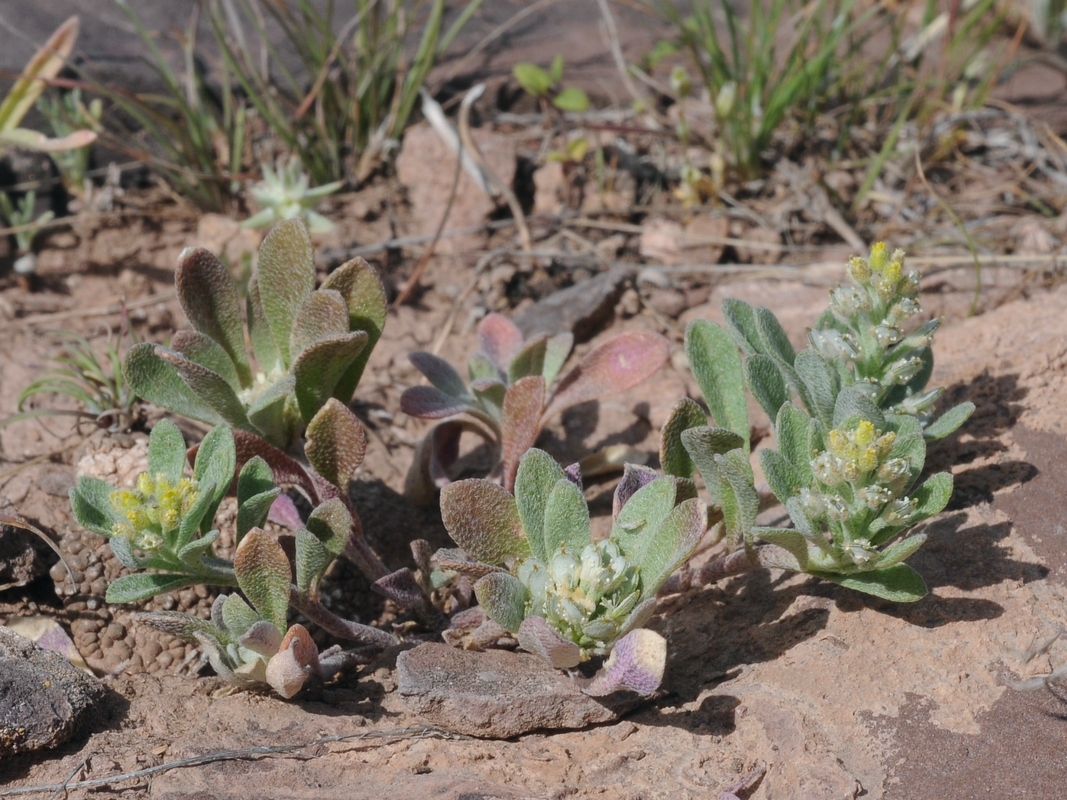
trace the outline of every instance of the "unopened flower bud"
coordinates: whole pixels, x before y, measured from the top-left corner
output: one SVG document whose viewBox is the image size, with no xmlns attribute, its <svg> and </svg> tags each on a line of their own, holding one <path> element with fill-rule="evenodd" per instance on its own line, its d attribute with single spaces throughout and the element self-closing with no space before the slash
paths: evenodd
<svg viewBox="0 0 1067 800">
<path fill-rule="evenodd" d="M 722 120 L 730 115 L 736 101 L 737 85 L 735 81 L 728 81 L 721 87 L 715 100 L 715 111 L 719 120 Z"/>
<path fill-rule="evenodd" d="M 679 65 L 674 67 L 671 72 L 669 78 L 669 83 L 672 91 L 677 97 L 682 98 L 686 97 L 692 92 L 692 84 L 688 74 L 684 67 Z"/>
</svg>

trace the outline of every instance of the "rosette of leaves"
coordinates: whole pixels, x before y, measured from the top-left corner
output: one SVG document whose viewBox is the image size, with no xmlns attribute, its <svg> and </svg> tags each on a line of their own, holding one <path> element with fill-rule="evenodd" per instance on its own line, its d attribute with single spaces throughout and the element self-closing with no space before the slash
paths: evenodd
<svg viewBox="0 0 1067 800">
<path fill-rule="evenodd" d="M 474 591 L 487 616 L 518 639 L 519 645 L 560 669 L 573 669 L 590 659 L 610 656 L 601 670 L 582 687 L 593 695 L 628 690 L 650 695 L 661 682 L 666 650 L 662 636 L 640 628 L 653 613 L 656 594 L 663 582 L 689 558 L 707 526 L 707 507 L 696 496 L 692 483 L 629 465 L 615 494 L 612 532 L 607 540 L 596 542 L 591 538 L 589 509 L 572 469 L 566 472 L 545 452 L 532 448 L 520 460 L 513 495 L 494 483 L 483 479 L 461 480 L 442 489 L 441 508 L 444 525 L 463 552 L 439 551 L 438 564 L 475 578 Z"/>
<path fill-rule="evenodd" d="M 182 434 L 174 423 L 163 419 L 152 431 L 149 442 L 148 471 L 139 475 L 133 488 L 121 489 L 97 478 L 82 476 L 69 493 L 75 519 L 87 529 L 107 538 L 114 554 L 125 568 L 136 571 L 110 583 L 105 599 L 112 604 L 134 602 L 196 584 L 236 586 L 232 563 L 215 557 L 213 548 L 220 531 L 213 527 L 216 510 L 232 482 L 237 464 L 233 432 L 221 425 L 209 433 L 198 448 L 191 478 L 185 475 L 186 449 Z M 238 543 L 251 528 L 262 525 L 280 490 L 274 486 L 271 471 L 262 459 L 252 459 L 245 464 L 237 479 L 238 511 L 236 532 Z"/>
<path fill-rule="evenodd" d="M 646 331 L 630 331 L 613 336 L 592 349 L 580 362 L 557 381 L 574 343 L 570 333 L 526 339 L 516 325 L 499 314 L 488 314 L 478 326 L 478 347 L 469 358 L 469 386 L 448 362 L 427 352 L 410 353 L 411 362 L 431 383 L 409 388 L 401 395 L 401 408 L 407 415 L 441 421 L 422 442 L 407 480 L 407 495 L 424 503 L 432 494 L 434 485 L 443 486 L 450 482 L 449 472 L 458 458 L 462 433 L 471 432 L 483 438 L 495 451 L 496 464 L 490 476 L 499 477 L 508 492 L 513 488 L 520 457 L 533 446 L 547 421 L 568 407 L 631 389 L 659 370 L 669 356 L 669 342 L 661 335 Z"/>
<path fill-rule="evenodd" d="M 237 547 L 234 565 L 236 583 L 243 594 L 219 595 L 213 603 L 209 621 L 177 612 L 156 612 L 137 615 L 138 619 L 152 627 L 175 635 L 200 646 L 217 674 L 232 685 L 248 688 L 267 685 L 284 698 L 292 698 L 311 677 L 320 680 L 330 677 L 352 660 L 350 655 L 333 648 L 321 655 L 309 632 L 300 624 L 288 625 L 287 618 L 291 591 L 290 562 L 281 545 L 259 528 L 251 528 Z"/>
<path fill-rule="evenodd" d="M 262 164 L 263 180 L 251 188 L 252 197 L 262 210 L 243 222 L 242 227 L 255 229 L 267 227 L 284 220 L 301 218 L 311 234 L 330 233 L 335 227 L 334 223 L 314 210 L 321 200 L 340 189 L 344 182 L 338 181 L 312 188 L 299 156 L 294 154 L 286 161 L 280 159 L 275 170 L 267 164 Z"/>
<path fill-rule="evenodd" d="M 126 355 L 125 372 L 136 395 L 177 414 L 214 425 L 225 424 L 257 435 L 283 450 L 289 448 L 330 398 L 349 403 L 384 324 L 387 309 L 384 289 L 375 271 L 358 257 L 336 269 L 317 290 L 311 240 L 303 221 L 291 220 L 278 224 L 264 239 L 246 297 L 247 327 L 256 367 L 245 348 L 245 334 L 237 287 L 228 268 L 205 248 L 186 249 L 180 256 L 175 278 L 179 300 L 194 329 L 177 332 L 168 347 L 149 343 L 136 344 Z"/>
</svg>

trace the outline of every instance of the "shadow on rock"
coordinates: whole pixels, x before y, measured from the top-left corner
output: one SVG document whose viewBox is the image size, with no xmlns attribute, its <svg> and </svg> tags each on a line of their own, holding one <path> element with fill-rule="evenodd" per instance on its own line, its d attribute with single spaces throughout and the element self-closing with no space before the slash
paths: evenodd
<svg viewBox="0 0 1067 800">
<path fill-rule="evenodd" d="M 570 407 L 564 411 L 561 418 L 563 437 L 559 438 L 554 431 L 547 431 L 541 436 L 538 444 L 566 464 L 575 462 L 587 455 L 614 445 L 635 446 L 645 441 L 651 431 L 650 410 L 648 403 L 638 401 L 626 414 L 637 418 L 627 428 L 624 421 L 616 420 L 616 424 L 610 419 L 602 425 L 600 401 L 592 400 Z M 588 441 L 601 429 L 616 431 L 590 445 Z"/>
<path fill-rule="evenodd" d="M 986 371 L 971 381 L 956 384 L 947 388 L 939 412 L 965 401 L 972 401 L 976 407 L 975 412 L 960 430 L 948 438 L 929 443 L 926 469 L 928 473 L 947 471 L 952 467 L 990 458 L 1007 450 L 1008 446 L 1000 437 L 1015 425 L 1024 409 L 1020 401 L 1026 396 L 1028 390 L 1019 385 L 1018 375 L 991 376 Z M 992 501 L 995 491 L 1028 482 L 1038 475 L 1038 468 L 1026 461 L 1008 460 L 964 470 L 956 473 L 954 491 L 948 509 L 957 510 Z"/>
<path fill-rule="evenodd" d="M 688 598 L 680 598 L 670 602 L 686 604 L 672 609 L 668 605 L 656 625 L 677 650 L 672 650 L 663 684 L 670 693 L 663 704 L 675 705 L 692 701 L 709 685 L 729 677 L 741 666 L 777 659 L 796 645 L 812 637 L 825 628 L 829 614 L 828 604 L 815 598 L 810 602 L 800 596 L 809 594 L 805 585 L 776 588 L 787 576 L 772 581 L 768 571 L 756 571 L 736 577 L 722 588 L 717 587 Z M 657 717 L 660 723 L 690 727 L 690 713 Z"/>
<path fill-rule="evenodd" d="M 1008 521 L 992 524 L 967 524 L 968 516 L 962 512 L 935 519 L 923 528 L 929 539 L 909 562 L 924 578 L 931 591 L 947 585 L 968 591 L 976 590 L 1010 580 L 1028 583 L 1046 578 L 1050 571 L 1042 565 L 1013 559 L 1007 546 L 1000 543 L 1011 534 L 1012 524 Z"/>
</svg>

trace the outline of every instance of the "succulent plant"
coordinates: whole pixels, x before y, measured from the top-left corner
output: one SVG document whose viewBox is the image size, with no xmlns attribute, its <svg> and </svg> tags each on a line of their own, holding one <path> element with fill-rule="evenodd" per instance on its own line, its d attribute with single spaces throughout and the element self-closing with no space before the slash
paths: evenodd
<svg viewBox="0 0 1067 800">
<path fill-rule="evenodd" d="M 945 508 L 952 491 L 951 475 L 939 474 L 916 486 L 925 458 L 925 440 L 949 435 L 971 415 L 974 405 L 965 402 L 933 421 L 931 411 L 942 390 L 925 390 L 932 368 L 931 339 L 937 319 L 908 334 L 901 326 L 918 311 L 918 274 L 903 274 L 903 252 L 887 258 L 884 245 L 877 244 L 868 260 L 854 258 L 848 265 L 853 287 L 839 287 L 832 292 L 831 308 L 809 334 L 812 346 L 796 354 L 772 312 L 730 299 L 723 306 L 731 331 L 705 321 L 692 322 L 686 334 L 686 354 L 717 426 L 708 426 L 705 413 L 693 400 L 684 399 L 674 409 L 662 432 L 661 461 L 667 473 L 689 479 L 697 469 L 704 479 L 711 505 L 721 510 L 722 522 L 714 528 L 726 538 L 728 554 L 692 573 L 677 575 L 666 588 L 671 591 L 693 582 L 709 582 L 759 565 L 807 572 L 871 594 L 902 601 L 915 601 L 927 592 L 920 576 L 902 562 L 925 541 L 921 534 L 899 539 L 908 528 Z M 791 530 L 755 526 L 760 505 L 773 498 L 757 489 L 748 457 L 750 442 L 746 387 L 769 417 L 778 450 L 760 450 L 760 463 L 775 498 L 785 505 L 795 527 Z"/>
<path fill-rule="evenodd" d="M 138 396 L 175 413 L 214 425 L 223 424 L 259 435 L 283 451 L 293 445 L 316 414 L 333 397 L 346 405 L 351 399 L 386 319 L 385 290 L 373 269 L 360 258 L 338 267 L 317 290 L 311 243 L 306 227 L 299 219 L 278 224 L 264 240 L 247 295 L 248 337 L 252 344 L 256 367 L 247 352 L 237 288 L 229 269 L 205 248 L 186 249 L 180 256 L 175 278 L 179 300 L 194 328 L 174 335 L 169 347 L 143 342 L 131 348 L 124 363 L 128 381 Z"/>
<path fill-rule="evenodd" d="M 322 199 L 340 189 L 344 182 L 338 181 L 312 188 L 299 156 L 294 154 L 287 160 L 280 159 L 275 170 L 267 164 L 262 165 L 263 181 L 253 186 L 251 190 L 252 197 L 263 209 L 242 223 L 244 228 L 263 228 L 285 220 L 301 219 L 311 234 L 328 233 L 335 228 L 335 224 L 314 210 Z"/>
<path fill-rule="evenodd" d="M 512 490 L 520 457 L 534 445 L 546 421 L 568 407 L 631 389 L 655 373 L 669 357 L 669 342 L 657 333 L 635 330 L 613 336 L 592 349 L 576 366 L 555 382 L 573 347 L 573 335 L 538 336 L 526 342 L 519 328 L 500 314 L 488 314 L 478 326 L 478 348 L 469 358 L 470 387 L 449 363 L 427 352 L 410 353 L 410 361 L 431 383 L 406 389 L 401 398 L 401 408 L 407 415 L 441 421 L 423 441 L 408 477 L 408 496 L 425 502 L 434 487 L 449 483 L 449 471 L 458 459 L 460 438 L 464 432 L 472 432 L 486 440 L 496 451 L 497 465 L 490 475 L 500 478 L 505 489 Z"/>
<path fill-rule="evenodd" d="M 666 651 L 661 636 L 641 628 L 653 612 L 656 594 L 663 582 L 688 559 L 707 526 L 707 507 L 697 498 L 692 482 L 658 474 L 645 468 L 628 465 L 614 496 L 613 528 L 608 539 L 594 543 L 590 533 L 589 509 L 573 470 L 563 471 L 547 453 L 531 448 L 518 465 L 514 496 L 490 480 L 474 479 L 458 481 L 443 488 L 441 498 L 442 518 L 448 532 L 464 552 L 439 551 L 438 564 L 477 579 L 473 588 L 486 614 L 505 630 L 516 635 L 519 645 L 560 669 L 572 669 L 593 658 L 619 654 L 583 687 L 593 695 L 626 689 L 649 695 L 660 684 Z"/>
</svg>

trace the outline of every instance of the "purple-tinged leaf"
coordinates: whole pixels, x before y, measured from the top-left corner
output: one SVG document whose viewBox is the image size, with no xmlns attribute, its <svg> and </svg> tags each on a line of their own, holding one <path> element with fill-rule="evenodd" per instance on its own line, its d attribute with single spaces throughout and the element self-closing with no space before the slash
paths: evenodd
<svg viewBox="0 0 1067 800">
<path fill-rule="evenodd" d="M 467 388 L 462 378 L 448 362 L 430 353 L 423 351 L 416 351 L 408 354 L 409 361 L 429 380 L 432 385 L 449 396 L 462 400 L 468 396 Z"/>
<path fill-rule="evenodd" d="M 175 352 L 159 347 L 157 353 L 160 359 L 176 369 L 181 378 L 192 391 L 205 403 L 215 410 L 223 420 L 237 427 L 246 429 L 250 427 L 243 405 L 237 396 L 232 386 L 221 376 L 209 369 L 194 362 Z"/>
<path fill-rule="evenodd" d="M 580 462 L 576 462 L 569 465 L 563 469 L 564 477 L 571 481 L 579 490 L 583 490 L 582 470 L 582 466 Z"/>
<path fill-rule="evenodd" d="M 230 270 L 211 252 L 203 248 L 186 248 L 179 256 L 175 274 L 175 283 L 180 304 L 194 328 L 214 341 L 227 353 L 240 379 L 233 382 L 243 388 L 252 385 L 252 375 L 245 346 L 240 305 L 237 288 Z"/>
<path fill-rule="evenodd" d="M 256 435 L 245 431 L 236 430 L 233 432 L 236 451 L 238 468 L 242 467 L 247 461 L 256 456 L 261 457 L 270 468 L 276 485 L 297 487 L 315 504 L 328 497 L 336 496 L 336 489 L 321 478 L 316 481 L 306 468 L 294 459 Z M 190 454 L 195 456 L 195 448 L 190 448 Z"/>
<path fill-rule="evenodd" d="M 269 521 L 295 531 L 303 526 L 303 521 L 293 500 L 287 494 L 282 494 L 275 499 L 271 506 L 268 516 Z"/>
<path fill-rule="evenodd" d="M 453 540 L 471 556 L 488 564 L 502 566 L 510 559 L 526 558 L 530 555 L 529 544 L 524 535 L 515 500 L 510 494 L 497 484 L 481 479 L 469 479 L 450 484 L 442 489 L 441 496 L 442 521 Z"/>
<path fill-rule="evenodd" d="M 487 355 L 478 351 L 470 355 L 468 363 L 469 378 L 472 383 L 481 380 L 489 380 L 499 382 L 503 381 L 506 377 L 506 373 L 501 372 Z"/>
<path fill-rule="evenodd" d="M 373 350 L 381 336 L 385 324 L 388 306 L 385 289 L 376 271 L 363 259 L 357 257 L 341 266 L 327 277 L 321 288 L 340 292 L 348 307 L 350 331 L 365 331 L 368 336 L 366 347 L 349 367 L 337 385 L 336 396 L 345 399 L 352 396 L 360 380 Z"/>
<path fill-rule="evenodd" d="M 424 419 L 443 419 L 472 410 L 469 403 L 448 394 L 435 386 L 411 386 L 402 393 L 400 401 L 400 408 L 402 412 L 411 416 Z"/>
<path fill-rule="evenodd" d="M 285 699 L 289 699 L 297 694 L 311 675 L 319 672 L 318 649 L 307 630 L 302 625 L 294 624 L 287 632 L 279 650 L 267 663 L 265 679 L 275 692 Z"/>
<path fill-rule="evenodd" d="M 170 348 L 190 360 L 218 374 L 236 390 L 240 388 L 239 378 L 234 363 L 221 345 L 207 335 L 194 330 L 181 330 L 172 337 Z"/>
<path fill-rule="evenodd" d="M 268 658 L 279 651 L 283 638 L 283 633 L 267 620 L 256 620 L 243 634 L 238 637 L 238 643 L 242 646 Z"/>
<path fill-rule="evenodd" d="M 412 610 L 423 619 L 432 620 L 438 628 L 443 626 L 447 618 L 432 604 L 413 573 L 409 568 L 405 567 L 380 578 L 371 585 L 373 590 L 403 608 Z"/>
<path fill-rule="evenodd" d="M 492 313 L 482 319 L 478 326 L 477 331 L 480 352 L 484 353 L 498 369 L 503 376 L 508 374 L 510 362 L 522 349 L 524 341 L 522 333 L 515 324 L 500 314 Z"/>
<path fill-rule="evenodd" d="M 513 383 L 524 377 L 533 376 L 543 376 L 543 372 L 548 340 L 546 336 L 541 335 L 527 342 L 511 361 L 508 367 L 508 383 Z"/>
<path fill-rule="evenodd" d="M 546 386 L 550 388 L 573 348 L 574 338 L 573 333 L 565 332 L 550 338 L 547 343 L 542 370 L 542 374 L 546 382 Z"/>
<path fill-rule="evenodd" d="M 643 466 L 626 463 L 624 467 L 623 476 L 616 488 L 613 497 L 613 503 L 612 520 L 617 520 L 623 507 L 638 490 L 652 482 L 659 476 L 655 470 Z"/>
<path fill-rule="evenodd" d="M 479 579 L 475 584 L 474 588 L 480 604 L 492 620 L 511 633 L 515 633 L 523 622 L 528 595 L 528 590 L 518 579 L 505 572 L 493 572 Z"/>
<path fill-rule="evenodd" d="M 310 345 L 321 340 L 338 336 L 348 333 L 348 312 L 344 300 L 339 292 L 319 289 L 306 296 L 293 323 L 289 342 L 290 358 L 294 360 Z"/>
<path fill-rule="evenodd" d="M 462 551 L 449 549 L 439 549 L 435 555 L 436 560 L 440 569 L 458 572 L 476 580 L 492 572 L 504 572 L 502 568 L 473 560 Z"/>
<path fill-rule="evenodd" d="M 460 440 L 464 432 L 470 432 L 478 436 L 495 448 L 499 447 L 496 440 L 483 424 L 472 418 L 460 417 L 437 424 L 419 443 L 405 482 L 404 496 L 414 504 L 423 508 L 431 505 L 436 497 L 437 490 L 451 482 L 450 471 L 459 456 Z"/>
<path fill-rule="evenodd" d="M 315 273 L 311 240 L 304 223 L 297 218 L 279 223 L 268 233 L 259 250 L 257 269 L 259 294 L 265 318 L 281 360 L 286 366 L 293 362 L 289 347 L 291 331 L 305 299 L 315 288 Z"/>
<path fill-rule="evenodd" d="M 291 568 L 289 560 L 279 543 L 260 529 L 254 527 L 245 535 L 235 553 L 234 568 L 239 586 L 259 615 L 280 630 L 285 632 L 291 582 Z"/>
<path fill-rule="evenodd" d="M 344 493 L 364 459 L 367 445 L 366 433 L 356 416 L 343 403 L 331 397 L 313 418 L 307 427 L 305 453 L 313 468 L 324 478 Z"/>
<path fill-rule="evenodd" d="M 573 405 L 625 391 L 641 383 L 661 368 L 668 358 L 670 345 L 666 338 L 656 333 L 645 331 L 630 331 L 613 337 L 594 348 L 582 361 L 563 378 L 549 403 L 544 415 L 545 420 Z"/>
<path fill-rule="evenodd" d="M 510 492 L 514 487 L 515 479 L 520 459 L 535 443 L 540 432 L 540 422 L 545 400 L 545 381 L 539 374 L 528 377 L 521 378 L 508 388 L 504 398 L 501 418 L 503 479 L 504 488 Z"/>
<path fill-rule="evenodd" d="M 622 691 L 632 692 L 643 697 L 651 696 L 661 684 L 666 662 L 666 640 L 659 634 L 647 629 L 638 629 L 632 631 L 617 642 L 603 666 L 591 680 L 580 682 L 582 690 L 587 695 L 601 697 Z"/>
<path fill-rule="evenodd" d="M 575 643 L 565 639 L 544 619 L 538 616 L 532 616 L 524 619 L 517 632 L 516 638 L 521 648 L 541 658 L 556 669 L 570 669 L 579 665 L 581 658 L 580 649 Z"/>
<path fill-rule="evenodd" d="M 292 372 L 296 379 L 295 394 L 302 418 L 308 423 L 331 396 L 336 397 L 338 382 L 352 363 L 365 348 L 368 340 L 366 332 L 354 332 L 339 336 L 323 339 L 307 347 L 293 363 Z M 351 400 L 349 396 L 338 399 L 345 403 Z"/>
</svg>

